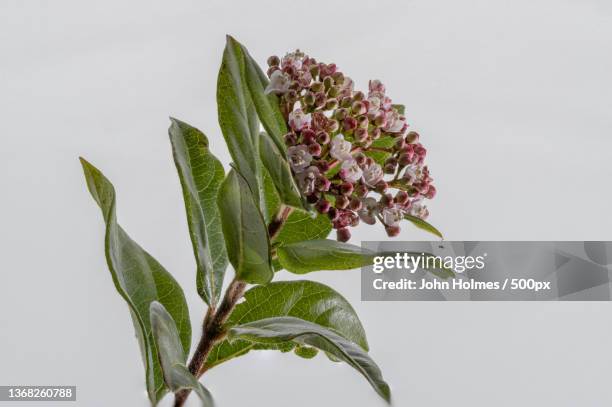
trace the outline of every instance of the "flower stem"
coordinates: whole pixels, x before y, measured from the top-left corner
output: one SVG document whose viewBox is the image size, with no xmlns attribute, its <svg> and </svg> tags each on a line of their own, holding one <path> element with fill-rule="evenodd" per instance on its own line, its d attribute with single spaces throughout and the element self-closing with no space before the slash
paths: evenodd
<svg viewBox="0 0 612 407">
<path fill-rule="evenodd" d="M 217 309 L 209 308 L 203 323 L 203 332 L 199 342 L 188 366 L 190 372 L 198 379 L 203 373 L 205 362 L 211 350 L 216 343 L 223 339 L 225 333 L 223 329 L 223 325 L 226 321 L 235 307 L 238 301 L 242 297 L 247 283 L 234 279 L 230 284 L 226 291 L 222 301 Z M 192 390 L 185 389 L 176 393 L 174 406 L 179 407 L 183 406 Z"/>
<path fill-rule="evenodd" d="M 293 208 L 282 204 L 281 205 L 278 212 L 275 217 L 270 223 L 268 227 L 269 239 L 272 240 L 277 236 L 281 229 L 283 225 L 293 210 Z"/>
</svg>

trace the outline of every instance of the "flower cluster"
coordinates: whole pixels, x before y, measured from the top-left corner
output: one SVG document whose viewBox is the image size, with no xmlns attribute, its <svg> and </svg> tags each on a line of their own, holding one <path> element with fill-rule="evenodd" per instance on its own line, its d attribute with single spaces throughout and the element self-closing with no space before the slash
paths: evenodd
<svg viewBox="0 0 612 407">
<path fill-rule="evenodd" d="M 423 201 L 434 197 L 436 193 L 428 169 L 424 164 L 426 149 L 420 144 L 418 132 L 408 131 L 408 125 L 399 107 L 387 96 L 385 86 L 378 80 L 370 80 L 367 94 L 354 90 L 354 82 L 337 69 L 336 65 L 318 62 L 298 50 L 283 57 L 272 56 L 268 60 L 270 81 L 265 93 L 273 93 L 279 96 L 281 110 L 287 122 L 289 131 L 284 137 L 287 148 L 287 155 L 295 179 L 302 193 L 318 212 L 329 215 L 339 241 L 350 240 L 349 227 L 355 227 L 361 221 L 371 224 L 381 221 L 389 236 L 397 236 L 400 231 L 399 223 L 407 214 L 424 219 L 429 215 Z"/>
</svg>

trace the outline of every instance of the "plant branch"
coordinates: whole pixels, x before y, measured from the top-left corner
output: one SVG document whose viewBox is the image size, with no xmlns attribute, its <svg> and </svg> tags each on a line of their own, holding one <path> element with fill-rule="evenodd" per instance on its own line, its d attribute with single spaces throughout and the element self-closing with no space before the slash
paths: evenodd
<svg viewBox="0 0 612 407">
<path fill-rule="evenodd" d="M 188 366 L 190 372 L 198 379 L 203 373 L 205 362 L 213 346 L 223 338 L 225 334 L 223 329 L 223 325 L 227 320 L 239 300 L 242 296 L 246 287 L 246 283 L 235 279 L 230 284 L 226 291 L 223 299 L 216 311 L 211 306 L 206 315 L 203 324 L 203 332 L 199 342 Z M 185 389 L 176 393 L 174 406 L 179 407 L 183 406 L 191 390 Z"/>
<path fill-rule="evenodd" d="M 294 209 L 290 207 L 282 204 L 278 212 L 274 219 L 269 223 L 268 229 L 269 239 L 272 240 L 277 236 L 281 229 L 283 225 L 293 210 Z"/>
</svg>

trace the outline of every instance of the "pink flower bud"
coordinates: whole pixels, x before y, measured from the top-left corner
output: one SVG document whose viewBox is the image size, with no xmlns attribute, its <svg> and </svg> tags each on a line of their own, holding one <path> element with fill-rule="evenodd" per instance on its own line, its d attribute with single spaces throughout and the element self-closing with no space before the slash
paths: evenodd
<svg viewBox="0 0 612 407">
<path fill-rule="evenodd" d="M 321 131 L 316 134 L 316 139 L 319 144 L 324 145 L 329 143 L 330 139 L 330 137 L 328 133 L 324 131 Z"/>
<path fill-rule="evenodd" d="M 327 131 L 331 133 L 338 131 L 339 127 L 339 123 L 337 120 L 333 120 L 333 119 L 328 121 L 327 126 L 325 129 Z"/>
<path fill-rule="evenodd" d="M 280 59 L 278 56 L 274 55 L 272 56 L 271 56 L 267 59 L 267 63 L 270 67 L 274 66 L 278 66 L 280 63 Z"/>
<path fill-rule="evenodd" d="M 365 96 L 363 92 L 359 91 L 358 91 L 354 93 L 353 98 L 354 101 L 361 101 L 365 99 Z"/>
<path fill-rule="evenodd" d="M 359 198 L 355 197 L 352 197 L 350 201 L 349 208 L 354 211 L 359 211 L 361 208 L 362 210 L 362 202 Z"/>
<path fill-rule="evenodd" d="M 391 208 L 394 206 L 394 202 L 392 194 L 386 193 L 381 196 L 380 201 L 381 206 L 385 207 L 386 208 Z"/>
<path fill-rule="evenodd" d="M 308 202 L 312 204 L 316 203 L 319 199 L 319 195 L 315 193 L 308 195 L 306 198 Z"/>
<path fill-rule="evenodd" d="M 405 205 L 409 200 L 409 198 L 408 194 L 404 191 L 398 191 L 394 199 L 394 202 L 401 205 Z"/>
<path fill-rule="evenodd" d="M 388 186 L 387 182 L 383 181 L 380 181 L 376 186 L 375 188 L 376 192 L 380 193 L 384 193 L 388 188 Z"/>
<path fill-rule="evenodd" d="M 321 175 L 320 175 L 316 178 L 315 182 L 315 186 L 316 190 L 322 192 L 328 192 L 331 186 L 331 181 L 325 177 Z"/>
<path fill-rule="evenodd" d="M 324 173 L 328 171 L 330 168 L 329 162 L 324 160 L 320 160 L 315 163 L 315 164 L 320 171 Z"/>
<path fill-rule="evenodd" d="M 345 182 L 340 185 L 340 190 L 341 194 L 346 195 L 351 195 L 353 191 L 354 187 L 352 183 L 346 182 Z"/>
<path fill-rule="evenodd" d="M 352 113 L 356 116 L 365 114 L 367 111 L 367 109 L 365 105 L 362 101 L 357 101 L 352 104 L 352 105 L 351 109 Z"/>
<path fill-rule="evenodd" d="M 355 130 L 355 134 L 354 136 L 356 140 L 356 141 L 361 143 L 366 141 L 367 140 L 369 136 L 368 132 L 366 128 L 359 128 Z"/>
<path fill-rule="evenodd" d="M 412 161 L 412 155 L 410 154 L 404 153 L 400 155 L 398 161 L 400 165 L 404 166 L 409 165 Z"/>
<path fill-rule="evenodd" d="M 334 207 L 330 207 L 327 213 L 328 216 L 331 222 L 335 222 L 339 217 L 340 216 L 340 212 L 335 208 Z"/>
<path fill-rule="evenodd" d="M 316 134 L 313 130 L 309 129 L 304 129 L 301 134 L 302 136 L 302 141 L 303 143 L 308 145 L 314 143 L 316 139 Z"/>
<path fill-rule="evenodd" d="M 364 197 L 369 193 L 369 189 L 364 185 L 362 184 L 358 184 L 355 188 L 355 194 L 359 197 Z"/>
<path fill-rule="evenodd" d="M 309 144 L 308 147 L 308 152 L 313 156 L 320 156 L 322 150 L 320 145 L 319 144 L 315 142 L 316 143 Z"/>
<path fill-rule="evenodd" d="M 349 198 L 343 195 L 340 195 L 336 197 L 335 206 L 338 209 L 346 209 L 350 203 Z"/>
<path fill-rule="evenodd" d="M 419 138 L 419 134 L 417 132 L 413 131 L 412 131 L 407 134 L 406 139 L 407 142 L 412 144 L 418 142 Z"/>
<path fill-rule="evenodd" d="M 426 194 L 425 193 L 425 197 L 429 199 L 433 199 L 435 197 L 436 193 L 437 192 L 435 187 L 433 185 L 429 185 L 429 187 Z"/>
<path fill-rule="evenodd" d="M 396 225 L 392 226 L 386 226 L 385 229 L 386 232 L 389 237 L 394 237 L 398 236 L 401 230 L 400 226 Z"/>
<path fill-rule="evenodd" d="M 359 166 L 362 167 L 366 164 L 366 161 L 367 157 L 362 153 L 357 153 L 353 157 Z"/>
<path fill-rule="evenodd" d="M 322 82 L 315 82 L 310 85 L 311 92 L 318 93 L 323 91 L 324 90 L 324 86 Z"/>
<path fill-rule="evenodd" d="M 329 201 L 322 199 L 316 203 L 315 207 L 318 212 L 324 214 L 328 213 L 331 207 L 331 205 Z"/>
<path fill-rule="evenodd" d="M 297 135 L 294 133 L 288 133 L 284 135 L 284 140 L 286 145 L 288 146 L 292 146 L 296 144 L 297 142 Z"/>
<path fill-rule="evenodd" d="M 337 233 L 337 240 L 341 242 L 347 242 L 351 237 L 351 233 L 349 229 L 345 227 L 345 228 L 338 229 L 336 233 Z"/>
<path fill-rule="evenodd" d="M 357 126 L 357 122 L 355 118 L 348 116 L 350 117 L 346 117 L 343 121 L 343 129 L 346 131 L 350 131 L 354 130 Z"/>
</svg>

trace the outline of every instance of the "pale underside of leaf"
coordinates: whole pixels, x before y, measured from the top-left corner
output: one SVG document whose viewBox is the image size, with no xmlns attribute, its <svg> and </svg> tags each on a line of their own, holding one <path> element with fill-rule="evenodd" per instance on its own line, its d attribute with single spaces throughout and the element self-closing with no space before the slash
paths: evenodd
<svg viewBox="0 0 612 407">
<path fill-rule="evenodd" d="M 275 344 L 290 341 L 322 350 L 345 362 L 355 369 L 365 377 L 379 395 L 386 401 L 390 402 L 390 388 L 383 378 L 380 369 L 363 349 L 334 332 L 317 324 L 294 317 L 274 317 L 247 323 L 232 327 L 229 331 L 229 340 L 240 339 L 263 344 Z"/>
<path fill-rule="evenodd" d="M 186 389 L 192 390 L 199 396 L 203 407 L 211 407 L 214 405 L 212 397 L 209 391 L 191 374 L 186 366 L 186 360 L 187 356 L 183 349 L 175 322 L 162 304 L 155 301 L 150 304 L 150 318 L 154 340 L 158 351 L 158 355 L 165 383 L 174 392 Z"/>
</svg>

